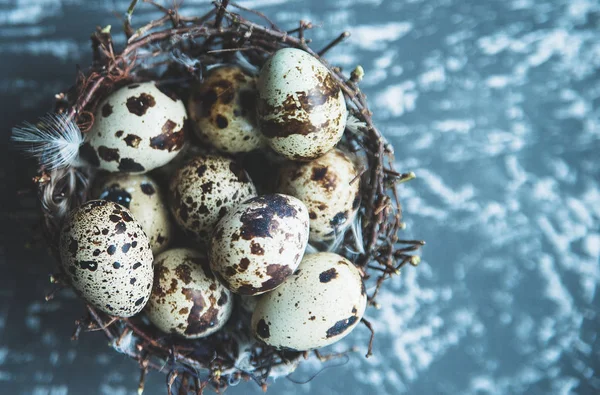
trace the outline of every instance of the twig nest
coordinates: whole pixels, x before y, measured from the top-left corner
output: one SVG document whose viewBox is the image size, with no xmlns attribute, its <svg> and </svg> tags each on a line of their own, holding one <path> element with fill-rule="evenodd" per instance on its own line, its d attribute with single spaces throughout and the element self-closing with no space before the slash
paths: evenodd
<svg viewBox="0 0 600 395">
<path fill-rule="evenodd" d="M 311 55 L 299 49 L 287 48 L 279 50 L 265 63 L 260 72 L 257 86 L 259 95 L 257 114 L 261 131 L 272 149 L 286 158 L 294 160 L 308 160 L 320 157 L 334 147 L 342 137 L 346 122 L 347 112 L 343 93 L 329 70 Z"/>
<path fill-rule="evenodd" d="M 329 66 L 320 56 L 349 35 L 345 32 L 316 54 L 303 38 L 309 22 L 286 34 L 260 13 L 221 0 L 204 16 L 188 17 L 154 3 L 163 15 L 143 26 L 132 26 L 130 17 L 138 1 L 132 1 L 124 27 L 127 37 L 122 50 L 116 53 L 110 28 L 97 29 L 92 36 L 94 61 L 71 88 L 57 95 L 56 114 L 14 129 L 13 140 L 39 161 L 39 175 L 35 180 L 41 202 L 45 232 L 52 243 L 57 232 L 63 270 L 59 272 L 88 303 L 90 314 L 77 328 L 102 328 L 114 347 L 135 359 L 143 369 L 140 391 L 147 368 L 168 371 L 168 389 L 201 393 L 207 385 L 219 393 L 240 380 L 254 380 L 265 390 L 269 379 L 290 373 L 307 350 L 329 345 L 345 337 L 361 320 L 371 332 L 370 354 L 374 332 L 371 324 L 362 318 L 368 299 L 360 276 L 370 277 L 375 285 L 369 300 L 373 305 L 383 283 L 406 263 L 418 264 L 418 257 L 409 255 L 425 243 L 415 240 L 399 240 L 401 204 L 394 184 L 413 178 L 413 174 L 395 171 L 392 149 L 373 123 L 365 95 L 357 85 L 363 75 L 360 66 L 347 78 L 338 67 Z M 347 155 L 334 149 L 338 146 L 358 148 L 365 167 L 358 172 Z M 99 180 L 96 192 L 88 190 L 95 177 L 117 172 L 128 173 Z M 354 262 L 332 253 L 304 254 L 311 239 L 310 251 L 344 251 Z M 150 322 L 142 319 L 115 320 L 140 313 L 151 296 L 146 312 Z M 164 203 L 158 186 L 141 173 L 150 172 L 162 188 L 168 188 Z M 170 234 L 165 202 L 179 228 Z M 162 88 L 166 83 L 187 100 L 185 104 Z M 150 74 L 159 81 L 122 85 L 131 80 L 146 80 Z M 193 126 L 198 137 L 186 144 L 187 131 Z M 240 163 L 219 154 L 206 154 L 218 151 L 239 156 Z M 243 15 L 268 20 L 269 27 L 252 21 Z M 355 237 L 342 237 L 350 223 Z M 361 170 L 370 182 L 359 185 Z M 174 339 L 161 332 L 195 340 Z M 82 203 L 91 197 L 107 199 Z M 168 244 L 187 248 L 169 250 Z M 155 274 L 151 248 L 156 254 Z M 187 122 L 186 108 L 193 122 Z"/>
<path fill-rule="evenodd" d="M 96 112 L 93 126 L 86 136 L 86 141 L 80 150 L 81 156 L 92 165 L 111 172 L 144 173 L 165 164 L 175 157 L 186 141 L 186 124 L 187 116 L 185 106 L 181 100 L 163 93 L 154 82 L 131 84 L 119 89 L 111 94 L 100 103 Z"/>
<path fill-rule="evenodd" d="M 170 185 L 170 207 L 176 221 L 182 228 L 193 235 L 199 240 L 208 241 L 211 233 L 217 222 L 226 215 L 231 207 L 251 197 L 256 195 L 256 189 L 247 172 L 235 161 L 225 157 L 212 155 L 194 157 L 175 173 Z"/>
<path fill-rule="evenodd" d="M 194 123 L 196 133 L 200 139 L 227 153 L 248 152 L 260 148 L 263 144 L 262 138 L 258 130 L 256 122 L 256 79 L 237 65 L 223 65 L 209 70 L 203 82 L 192 86 L 191 93 L 188 103 L 188 110 L 190 117 Z"/>
<path fill-rule="evenodd" d="M 306 205 L 309 211 L 310 223 L 310 241 L 315 242 L 331 241 L 339 234 L 343 232 L 355 217 L 360 202 L 358 173 L 353 163 L 344 152 L 336 149 L 331 151 L 319 158 L 306 163 L 290 162 L 281 168 L 278 183 L 278 191 L 297 197 Z"/>
<path fill-rule="evenodd" d="M 94 198 L 112 201 L 128 208 L 147 236 L 154 256 L 167 248 L 173 236 L 173 227 L 170 220 L 169 210 L 165 203 L 161 189 L 157 183 L 146 175 L 116 174 L 111 174 L 96 186 L 94 193 Z"/>
<path fill-rule="evenodd" d="M 155 279 L 150 299 L 144 311 L 152 323 L 163 332 L 176 334 L 188 338 L 198 338 L 208 336 L 223 327 L 231 315 L 233 304 L 233 298 L 231 294 L 224 286 L 219 283 L 209 268 L 205 257 L 193 250 L 182 248 L 167 250 L 155 258 Z"/>
<path fill-rule="evenodd" d="M 308 240 L 309 227 L 308 212 L 304 204 L 294 197 L 278 194 L 260 196 L 247 200 L 221 219 L 214 231 L 210 247 L 210 260 L 211 268 L 223 283 L 233 292 L 245 295 L 258 295 L 275 289 L 288 277 L 293 273 L 302 259 Z"/>
<path fill-rule="evenodd" d="M 134 220 L 130 211 L 121 205 L 104 200 L 91 200 L 74 210 L 67 220 L 61 232 L 59 247 L 62 265 L 73 287 L 88 303 L 110 315 L 121 317 L 131 317 L 142 310 L 149 298 L 153 281 L 153 258 L 148 240 L 140 224 Z"/>
<path fill-rule="evenodd" d="M 349 334 L 360 321 L 366 308 L 367 297 L 360 272 L 351 262 L 339 255 L 332 253 L 316 253 L 305 256 L 296 272 L 290 277 L 274 292 L 268 293 L 260 298 L 252 316 L 251 327 L 256 338 L 279 349 L 289 349 L 301 351 L 323 347 L 336 342 Z"/>
</svg>

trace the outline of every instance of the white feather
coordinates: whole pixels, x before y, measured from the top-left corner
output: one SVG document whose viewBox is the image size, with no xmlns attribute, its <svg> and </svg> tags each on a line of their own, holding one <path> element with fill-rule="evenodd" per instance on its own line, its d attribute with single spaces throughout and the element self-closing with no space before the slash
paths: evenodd
<svg viewBox="0 0 600 395">
<path fill-rule="evenodd" d="M 351 228 L 357 252 L 354 253 L 362 254 L 365 253 L 363 237 L 362 230 L 362 222 L 360 217 L 361 216 L 357 214 L 352 224 L 351 223 Z"/>
<path fill-rule="evenodd" d="M 16 146 L 29 155 L 36 158 L 39 162 L 39 164 L 49 170 L 76 165 L 78 158 L 79 148 L 84 140 L 82 133 L 76 123 L 70 119 L 64 114 L 48 114 L 43 117 L 35 124 L 27 122 L 20 126 L 12 128 L 12 140 Z"/>
<path fill-rule="evenodd" d="M 335 237 L 327 247 L 327 252 L 337 252 L 339 248 L 343 242 L 345 237 L 345 229 L 341 232 L 335 231 Z"/>
<path fill-rule="evenodd" d="M 319 253 L 319 249 L 315 246 L 309 243 L 308 242 L 305 252 L 307 254 Z"/>
<path fill-rule="evenodd" d="M 347 246 L 344 247 L 349 253 L 358 255 L 365 253 L 364 248 L 362 234 L 362 230 L 360 216 L 356 215 L 352 221 L 349 227 L 352 233 L 354 240 L 354 244 L 356 251 L 351 249 Z M 331 252 L 337 252 L 343 243 L 345 238 L 346 228 L 341 232 L 336 232 L 335 237 L 327 247 L 326 251 Z"/>
<path fill-rule="evenodd" d="M 235 51 L 235 57 L 238 64 L 249 73 L 249 74 L 254 75 L 258 74 L 259 70 L 260 69 L 256 66 L 250 63 L 246 57 L 241 51 L 237 51 L 236 53 Z"/>
<path fill-rule="evenodd" d="M 177 48 L 171 51 L 169 55 L 171 59 L 175 62 L 180 64 L 186 68 L 190 70 L 201 70 L 201 61 L 197 59 L 190 58 L 187 54 L 183 53 L 180 49 Z"/>
<path fill-rule="evenodd" d="M 112 347 L 117 351 L 124 354 L 129 355 L 135 355 L 136 351 L 136 347 L 138 343 L 138 340 L 132 331 L 127 332 L 122 338 L 116 339 L 111 342 Z"/>
<path fill-rule="evenodd" d="M 346 124 L 346 128 L 351 132 L 354 134 L 360 134 L 361 130 L 363 130 L 367 128 L 367 124 L 356 117 L 350 113 L 348 113 Z"/>
</svg>

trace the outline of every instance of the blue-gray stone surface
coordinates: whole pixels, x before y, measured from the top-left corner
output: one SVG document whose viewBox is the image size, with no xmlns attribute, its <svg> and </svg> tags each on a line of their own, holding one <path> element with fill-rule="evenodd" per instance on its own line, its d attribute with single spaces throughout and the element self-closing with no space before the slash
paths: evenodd
<svg viewBox="0 0 600 395">
<path fill-rule="evenodd" d="M 597 291 L 600 280 L 600 8 L 598 0 L 291 0 L 244 0 L 239 3 L 262 10 L 284 27 L 294 28 L 301 18 L 322 26 L 310 33 L 319 47 L 347 28 L 353 36 L 327 57 L 348 71 L 360 63 L 367 72 L 362 87 L 367 94 L 378 125 L 394 145 L 399 170 L 417 172 L 418 179 L 400 187 L 407 223 L 406 237 L 428 240 L 419 269 L 407 268 L 379 296 L 380 310 L 366 310 L 377 331 L 373 358 L 363 359 L 369 332 L 361 326 L 332 350 L 343 350 L 357 343 L 359 349 L 344 366 L 327 368 L 307 384 L 298 385 L 282 377 L 270 386 L 269 393 L 352 394 L 444 393 L 451 394 L 591 394 L 600 392 L 600 297 Z M 1 207 L 0 274 L 0 394 L 134 394 L 139 372 L 136 363 L 108 348 L 102 334 L 84 334 L 77 343 L 70 341 L 74 321 L 84 313 L 79 302 L 67 293 L 46 304 L 42 298 L 50 288 L 47 275 L 51 266 L 45 250 L 30 248 L 32 216 L 26 213 L 36 204 L 34 198 L 14 194 L 29 183 L 17 154 L 8 150 L 9 128 L 25 119 L 33 120 L 50 108 L 54 94 L 73 83 L 77 64 L 86 67 L 90 57 L 89 34 L 96 25 L 112 24 L 115 32 L 120 24 L 112 11 L 124 12 L 129 1 L 88 2 L 81 0 L 3 0 L 0 4 L 0 100 L 2 104 Z M 165 375 L 150 373 L 146 394 L 165 394 Z M 297 381 L 306 381 L 322 367 L 310 360 L 291 376 Z M 186 0 L 183 13 L 198 14 L 208 9 L 208 1 Z M 254 383 L 243 383 L 231 389 L 231 394 L 262 393 Z M 136 24 L 158 15 L 143 5 L 133 18 Z"/>
</svg>

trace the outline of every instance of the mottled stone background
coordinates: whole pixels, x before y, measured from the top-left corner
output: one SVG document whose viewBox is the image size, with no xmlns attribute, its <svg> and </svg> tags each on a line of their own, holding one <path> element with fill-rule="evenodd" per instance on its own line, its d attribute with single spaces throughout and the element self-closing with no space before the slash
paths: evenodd
<svg viewBox="0 0 600 395">
<path fill-rule="evenodd" d="M 599 297 L 597 290 L 600 279 L 600 78 L 600 3 L 596 0 L 294 0 L 244 0 L 239 3 L 263 10 L 285 27 L 295 27 L 301 17 L 323 26 L 310 34 L 321 44 L 348 28 L 353 35 L 347 44 L 332 52 L 329 59 L 348 70 L 361 63 L 367 73 L 362 86 L 369 97 L 378 124 L 395 145 L 400 170 L 417 172 L 418 179 L 401 188 L 408 223 L 407 236 L 427 239 L 421 267 L 405 269 L 380 297 L 381 310 L 368 310 L 368 317 L 376 323 L 375 357 L 362 359 L 368 334 L 361 326 L 335 350 L 358 344 L 362 347 L 344 366 L 327 369 L 306 385 L 297 385 L 282 377 L 273 385 L 269 393 L 358 394 L 437 393 L 460 394 L 591 394 L 600 392 Z M 74 320 L 81 316 L 81 304 L 67 295 L 44 304 L 49 259 L 44 250 L 32 247 L 31 219 L 26 214 L 34 199 L 15 195 L 15 188 L 25 186 L 27 176 L 15 153 L 8 150 L 9 127 L 25 119 L 33 120 L 50 108 L 53 94 L 72 83 L 78 64 L 87 65 L 89 57 L 88 35 L 96 25 L 119 24 L 112 11 L 124 12 L 128 0 L 97 2 L 78 0 L 0 0 L 0 85 L 2 148 L 0 172 L 2 236 L 0 246 L 0 394 L 135 394 L 138 371 L 136 364 L 108 348 L 102 334 L 84 335 L 77 344 L 70 341 Z M 147 394 L 164 394 L 164 376 L 153 372 L 149 378 Z M 320 368 L 311 361 L 293 374 L 295 380 L 307 380 Z M 186 0 L 185 12 L 198 13 L 208 8 L 206 1 Z M 232 388 L 231 394 L 261 393 L 252 383 Z M 141 8 L 134 22 L 157 16 Z"/>
</svg>

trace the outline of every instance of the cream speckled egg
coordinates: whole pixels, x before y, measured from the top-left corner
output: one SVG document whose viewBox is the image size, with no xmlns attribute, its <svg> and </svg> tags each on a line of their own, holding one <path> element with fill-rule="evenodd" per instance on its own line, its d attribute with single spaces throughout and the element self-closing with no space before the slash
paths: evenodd
<svg viewBox="0 0 600 395">
<path fill-rule="evenodd" d="M 144 173 L 165 164 L 175 157 L 186 141 L 186 126 L 187 114 L 183 102 L 162 92 L 154 82 L 131 84 L 119 89 L 111 94 L 98 105 L 93 126 L 86 136 L 86 141 L 80 149 L 81 156 L 92 165 L 111 172 Z"/>
<path fill-rule="evenodd" d="M 308 211 L 302 202 L 294 197 L 278 194 L 259 196 L 248 200 L 237 206 L 219 221 L 212 237 L 210 249 L 210 260 L 211 268 L 217 277 L 233 292 L 245 295 L 258 295 L 275 289 L 296 269 L 302 258 L 308 241 Z"/>
<path fill-rule="evenodd" d="M 228 158 L 212 155 L 194 157 L 177 171 L 170 185 L 170 198 L 171 210 L 178 224 L 185 230 L 196 236 L 198 240 L 208 241 L 211 233 L 218 220 L 227 214 L 231 207 L 257 194 L 252 181 L 245 170 L 236 162 Z"/>
<path fill-rule="evenodd" d="M 358 173 L 352 161 L 340 150 L 332 150 L 323 156 L 307 163 L 291 162 L 284 166 L 280 171 L 278 191 L 294 196 L 303 201 L 309 210 L 310 222 L 310 240 L 313 242 L 330 241 L 334 239 L 336 235 L 344 231 L 354 218 L 360 202 L 359 189 L 359 180 L 355 179 Z"/>
<path fill-rule="evenodd" d="M 237 65 L 224 65 L 209 70 L 203 82 L 192 87 L 191 93 L 188 103 L 188 110 L 191 119 L 194 123 L 196 134 L 203 140 L 208 142 L 219 150 L 230 153 L 247 152 L 260 148 L 263 142 L 256 123 L 256 79 Z"/>
<path fill-rule="evenodd" d="M 139 223 L 133 219 L 130 211 L 121 205 L 104 200 L 93 200 L 85 203 L 71 213 L 61 231 L 60 240 L 60 252 L 63 269 L 68 276 L 73 287 L 85 300 L 100 310 L 114 316 L 123 317 L 133 316 L 142 310 L 149 298 L 153 279 L 153 258 L 148 239 Z"/>
<path fill-rule="evenodd" d="M 163 200 L 163 196 L 159 187 L 151 178 L 145 175 L 111 174 L 96 187 L 94 196 L 99 199 L 112 201 L 120 204 L 129 209 L 136 220 L 140 225 L 149 239 L 153 254 L 156 255 L 166 249 L 171 240 L 173 231 L 168 208 Z"/>
<path fill-rule="evenodd" d="M 310 160 L 321 156 L 333 148 L 341 139 L 346 123 L 347 113 L 344 95 L 338 84 L 327 68 L 311 55 L 299 49 L 286 48 L 279 50 L 265 63 L 260 72 L 257 85 L 259 96 L 257 111 L 260 130 L 273 150 L 286 158 L 294 160 Z"/>
<path fill-rule="evenodd" d="M 188 338 L 198 338 L 208 336 L 223 327 L 231 315 L 233 304 L 233 295 L 222 285 L 218 281 L 210 270 L 206 259 L 199 253 L 191 249 L 179 248 L 165 251 L 155 258 L 155 277 L 150 299 L 144 311 L 155 326 L 166 333 L 173 333 Z"/>
<path fill-rule="evenodd" d="M 340 340 L 351 332 L 361 319 L 366 307 L 367 297 L 360 272 L 351 262 L 337 254 L 322 252 L 305 256 L 296 272 L 274 291 L 264 295 L 259 300 L 252 316 L 251 327 L 256 337 L 267 344 L 280 349 L 289 349 L 301 351 L 327 346 Z"/>
</svg>

